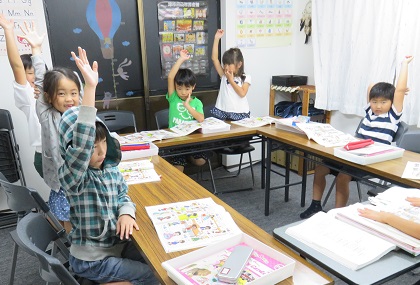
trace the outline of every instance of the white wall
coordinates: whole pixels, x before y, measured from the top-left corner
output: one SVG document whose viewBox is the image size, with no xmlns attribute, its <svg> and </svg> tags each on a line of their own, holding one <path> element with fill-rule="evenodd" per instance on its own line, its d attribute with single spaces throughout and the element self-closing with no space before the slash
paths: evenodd
<svg viewBox="0 0 420 285">
<path fill-rule="evenodd" d="M 20 110 L 15 107 L 12 83 L 14 79 L 13 74 L 8 61 L 7 56 L 0 56 L 0 64 L 1 76 L 0 87 L 1 93 L 0 108 L 9 110 L 11 114 L 14 125 L 16 138 L 20 148 L 20 153 L 27 185 L 38 190 L 47 201 L 50 190 L 36 171 L 33 165 L 34 152 L 35 152 L 34 148 L 30 146 L 28 131 L 28 126 L 25 115 Z M 32 5 L 30 8 L 36 15 L 37 19 L 45 19 L 42 5 L 42 1 L 32 1 Z M 51 66 L 51 59 L 48 38 L 45 38 L 43 46 L 43 56 L 48 66 Z M 8 209 L 7 208 L 6 198 L 2 190 L 0 193 L 0 210 Z M 41 33 L 46 30 L 45 21 L 39 21 L 37 24 L 37 28 Z M 7 6 L 0 6 L 1 10 L 0 12 L 7 14 Z M 4 46 L 4 42 L 1 42 L 2 46 Z"/>
</svg>

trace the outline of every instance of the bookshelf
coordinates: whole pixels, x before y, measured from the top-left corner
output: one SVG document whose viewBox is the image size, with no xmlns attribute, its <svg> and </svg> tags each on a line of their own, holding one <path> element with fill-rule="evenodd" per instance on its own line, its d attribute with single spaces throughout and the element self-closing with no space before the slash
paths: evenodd
<svg viewBox="0 0 420 285">
<path fill-rule="evenodd" d="M 309 110 L 310 95 L 316 94 L 316 87 L 313 85 L 302 85 L 297 88 L 296 92 L 290 93 L 292 103 L 293 102 L 298 102 L 299 98 L 299 95 L 301 95 L 302 105 L 302 115 L 308 116 Z M 304 159 L 300 157 L 292 155 L 290 161 L 290 169 L 297 172 L 297 173 L 302 176 Z M 272 162 L 285 167 L 285 152 L 282 150 L 277 150 L 272 153 Z M 269 116 L 275 116 L 274 111 L 275 101 L 277 92 L 281 92 L 270 88 L 269 105 Z M 317 121 L 321 121 L 326 123 L 330 123 L 331 115 L 330 111 L 324 111 L 324 116 L 314 116 L 311 120 Z M 316 163 L 311 161 L 307 161 L 308 165 L 308 174 L 313 173 Z M 283 92 L 286 94 L 288 92 Z"/>
</svg>

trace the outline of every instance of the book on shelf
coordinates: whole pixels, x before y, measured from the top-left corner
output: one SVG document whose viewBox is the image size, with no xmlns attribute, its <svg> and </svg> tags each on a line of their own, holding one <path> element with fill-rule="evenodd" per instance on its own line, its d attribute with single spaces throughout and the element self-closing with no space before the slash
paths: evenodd
<svg viewBox="0 0 420 285">
<path fill-rule="evenodd" d="M 195 120 L 191 121 L 187 121 L 170 128 L 170 130 L 179 135 L 184 136 L 192 133 L 198 130 L 199 131 L 204 134 L 222 132 L 230 130 L 230 124 L 216 118 L 212 117 L 204 118 L 204 122 L 200 123 Z"/>
<path fill-rule="evenodd" d="M 162 246 L 166 252 L 172 252 L 200 247 L 225 239 L 236 234 L 241 233 L 241 231 L 227 211 L 221 206 L 217 204 L 210 198 L 201 199 L 146 207 L 146 210 L 155 228 Z"/>
<path fill-rule="evenodd" d="M 252 128 L 261 127 L 265 125 L 269 125 L 275 122 L 275 118 L 269 117 L 271 116 L 265 116 L 261 117 L 255 117 L 245 118 L 237 121 L 233 121 L 230 123 L 245 127 Z"/>
<path fill-rule="evenodd" d="M 244 233 L 240 233 L 217 243 L 213 243 L 207 246 L 166 261 L 161 264 L 166 269 L 168 276 L 178 284 L 192 284 L 197 285 L 201 284 L 224 285 L 228 284 L 219 281 L 216 275 L 235 247 L 244 245 L 252 248 L 253 252 L 238 280 L 235 284 L 253 284 L 257 285 L 276 284 L 293 275 L 294 268 L 296 263 L 293 259 L 283 254 L 252 237 Z"/>
<path fill-rule="evenodd" d="M 153 163 L 147 159 L 142 160 L 128 161 L 121 161 L 118 167 L 124 178 L 124 179 L 128 185 L 135 184 L 150 182 L 160 181 L 160 177 L 155 171 Z"/>
<path fill-rule="evenodd" d="M 351 142 L 358 140 L 358 139 L 354 137 L 349 134 L 345 134 L 345 133 L 338 130 L 329 124 L 313 122 L 311 123 L 296 123 L 296 126 L 306 134 L 308 138 L 313 140 L 317 143 L 323 146 L 328 147 L 334 147 L 343 146 Z"/>
<path fill-rule="evenodd" d="M 364 147 L 350 150 L 348 150 L 344 147 L 338 147 L 334 149 L 334 156 L 353 162 L 358 164 L 365 165 L 384 161 L 398 158 L 403 156 L 404 149 L 394 146 L 377 142 Z"/>
<path fill-rule="evenodd" d="M 287 234 L 343 265 L 353 270 L 357 270 L 374 262 L 397 247 L 394 244 L 335 218 L 332 214 L 326 213 L 321 211 L 296 226 L 289 227 L 286 231 Z"/>
</svg>

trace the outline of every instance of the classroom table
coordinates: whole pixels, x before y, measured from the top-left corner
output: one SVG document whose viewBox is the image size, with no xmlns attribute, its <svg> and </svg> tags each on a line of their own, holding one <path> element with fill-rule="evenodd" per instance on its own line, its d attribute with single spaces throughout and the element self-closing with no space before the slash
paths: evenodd
<svg viewBox="0 0 420 285">
<path fill-rule="evenodd" d="M 373 263 L 356 271 L 352 270 L 321 253 L 296 239 L 285 233 L 286 229 L 292 226 L 294 226 L 304 221 L 300 221 L 274 229 L 273 236 L 278 240 L 296 251 L 303 256 L 311 260 L 320 266 L 349 284 L 381 284 L 395 278 L 420 266 L 420 256 L 415 257 L 402 250 L 392 251 Z"/>
<path fill-rule="evenodd" d="M 370 178 L 374 177 L 403 187 L 416 188 L 420 188 L 420 180 L 406 179 L 401 177 L 408 161 L 420 161 L 420 154 L 409 151 L 405 151 L 401 158 L 394 159 L 377 163 L 365 165 L 357 164 L 334 156 L 334 147 L 325 147 L 313 141 L 308 139 L 306 135 L 302 134 L 294 133 L 279 129 L 272 125 L 258 129 L 257 133 L 263 137 L 267 144 L 267 155 L 265 161 L 266 165 L 265 180 L 265 215 L 269 216 L 269 204 L 271 185 L 270 186 L 271 162 L 270 156 L 272 149 L 272 143 L 277 142 L 281 144 L 286 148 L 302 151 L 305 159 L 309 159 L 308 156 L 309 155 L 323 159 L 331 160 L 341 165 L 345 165 L 349 170 L 349 174 L 360 180 L 365 180 L 367 176 L 358 177 L 350 170 L 360 170 Z M 302 181 L 301 206 L 303 207 L 305 203 L 306 189 L 306 176 L 307 170 L 306 163 L 304 163 Z M 290 174 L 286 173 L 286 180 Z"/>
<path fill-rule="evenodd" d="M 156 172 L 161 176 L 161 181 L 133 185 L 129 185 L 129 194 L 132 200 L 136 205 L 136 220 L 141 229 L 133 233 L 132 238 L 148 263 L 162 284 L 176 284 L 168 276 L 166 271 L 160 263 L 191 251 L 193 250 L 166 253 L 161 245 L 153 225 L 145 209 L 146 206 L 156 205 L 203 198 L 210 197 L 218 204 L 224 207 L 231 215 L 242 231 L 271 247 L 287 255 L 296 260 L 296 265 L 293 277 L 284 280 L 278 284 L 300 284 L 304 285 L 317 284 L 333 284 L 333 280 L 324 273 L 312 265 L 289 248 L 276 241 L 274 237 L 263 230 L 190 178 L 171 165 L 162 158 L 158 156 L 153 156 L 152 160 L 154 164 Z"/>
</svg>

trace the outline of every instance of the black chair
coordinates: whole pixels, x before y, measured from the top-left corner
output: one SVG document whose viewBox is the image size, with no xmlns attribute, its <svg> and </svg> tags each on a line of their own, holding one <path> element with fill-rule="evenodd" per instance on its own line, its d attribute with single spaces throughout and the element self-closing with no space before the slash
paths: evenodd
<svg viewBox="0 0 420 285">
<path fill-rule="evenodd" d="M 164 110 L 157 111 L 155 114 L 155 118 L 156 124 L 158 129 L 164 129 L 169 127 L 169 109 L 162 109 Z M 213 193 L 216 194 L 217 192 L 214 180 L 212 167 L 211 166 L 211 162 L 210 158 L 207 158 L 207 163 L 209 167 L 210 176 L 213 190 Z M 200 172 L 202 171 L 202 167 L 200 167 Z"/>
<path fill-rule="evenodd" d="M 56 233 L 62 241 L 53 245 L 51 254 L 55 255 L 58 249 L 68 259 L 69 253 L 68 246 L 70 245 L 70 241 L 69 241 L 65 230 L 56 218 L 51 212 L 47 204 L 36 190 L 30 188 L 25 186 L 16 185 L 9 182 L 0 171 L 0 185 L 6 194 L 8 207 L 17 214 L 19 224 L 23 217 L 32 211 L 37 210 L 43 213 L 50 221 Z M 16 266 L 18 250 L 18 243 L 15 243 L 13 248 L 12 259 L 9 281 L 9 284 L 13 284 Z M 15 238 L 16 230 L 9 232 L 14 240 Z"/>
<path fill-rule="evenodd" d="M 127 128 L 132 128 L 132 131 L 137 132 L 136 121 L 134 113 L 132 111 L 116 110 L 108 110 L 102 111 L 97 112 L 97 116 L 101 119 L 111 132 L 116 132 L 118 133 L 124 131 L 125 133 Z"/>
<path fill-rule="evenodd" d="M 20 180 L 21 185 L 26 185 L 25 179 L 19 152 L 19 146 L 16 141 L 16 137 L 14 133 L 14 128 L 11 115 L 9 111 L 4 109 L 0 109 L 0 170 L 7 179 L 8 181 L 13 182 Z"/>
</svg>

